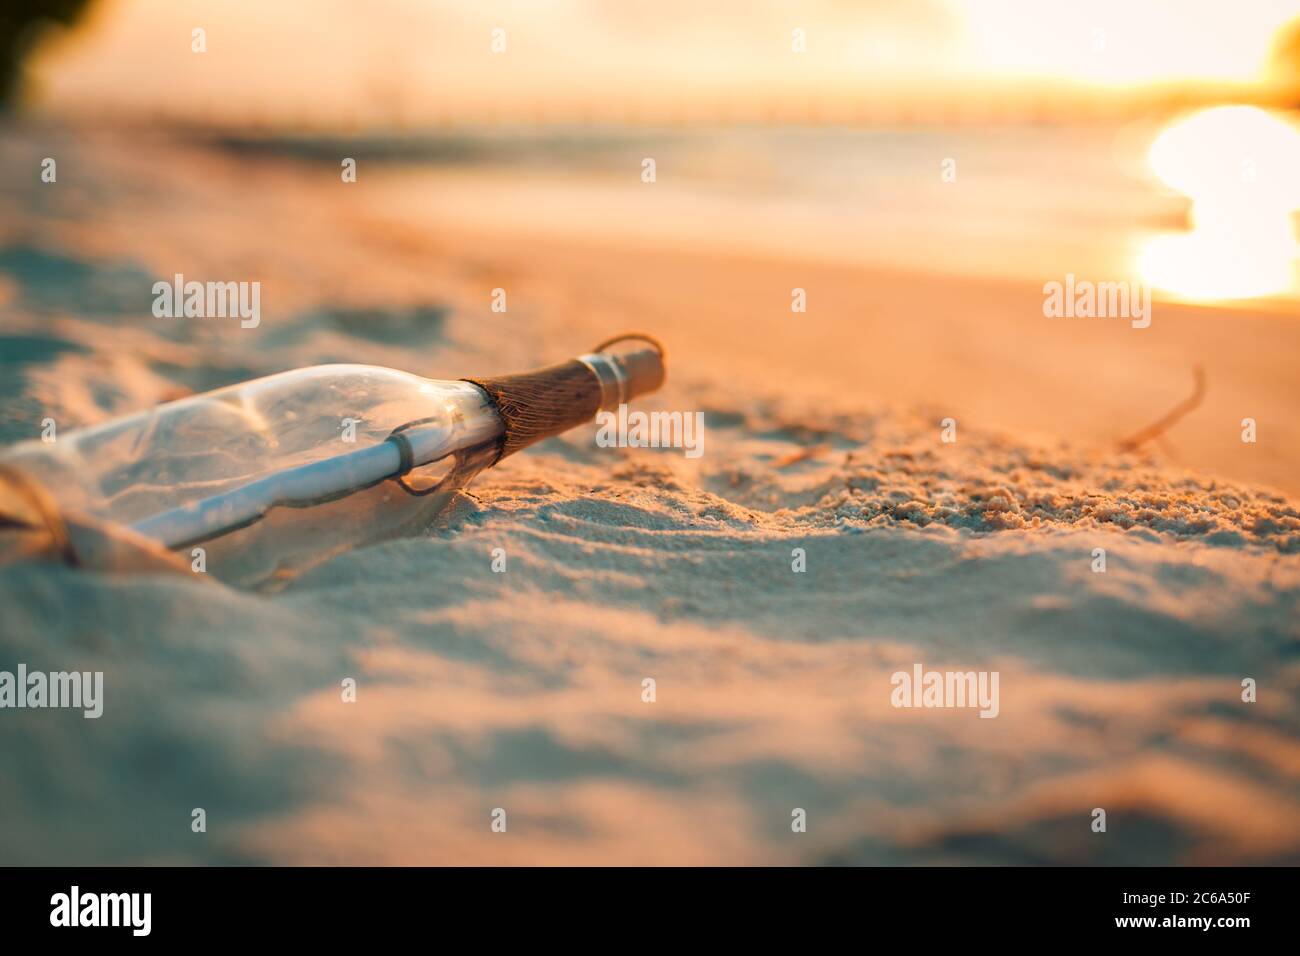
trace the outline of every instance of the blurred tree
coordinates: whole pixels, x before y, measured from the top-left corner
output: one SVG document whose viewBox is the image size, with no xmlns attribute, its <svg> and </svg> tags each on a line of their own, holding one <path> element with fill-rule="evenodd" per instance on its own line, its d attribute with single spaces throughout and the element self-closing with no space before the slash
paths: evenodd
<svg viewBox="0 0 1300 956">
<path fill-rule="evenodd" d="M 0 0 L 0 103 L 9 104 L 16 93 L 19 85 L 21 61 L 39 38 L 44 27 L 51 23 L 72 24 L 88 4 L 88 0 Z"/>
<path fill-rule="evenodd" d="M 1270 73 L 1285 92 L 1292 106 L 1300 108 L 1300 19 L 1281 29 L 1274 42 L 1269 68 Z"/>
</svg>

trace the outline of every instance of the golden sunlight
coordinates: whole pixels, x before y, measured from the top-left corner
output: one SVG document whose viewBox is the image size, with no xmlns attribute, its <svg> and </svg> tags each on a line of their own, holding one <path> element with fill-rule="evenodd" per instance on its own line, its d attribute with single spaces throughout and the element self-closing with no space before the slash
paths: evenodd
<svg viewBox="0 0 1300 956">
<path fill-rule="evenodd" d="M 1272 37 L 1297 15 L 1294 0 L 1257 0 L 1229 5 L 1217 0 L 1182 0 L 1176 4 L 1154 0 L 1092 0 L 1085 4 L 1052 2 L 1035 5 L 1031 16 L 1022 0 L 967 0 L 954 6 L 963 13 L 968 35 L 974 39 L 979 72 L 1008 73 L 1074 80 L 1101 87 L 1125 87 L 1137 84 L 1186 81 L 1251 84 L 1259 80 L 1268 58 Z"/>
<path fill-rule="evenodd" d="M 1147 157 L 1157 177 L 1167 186 L 1193 200 L 1189 233 L 1164 235 L 1152 239 L 1143 250 L 1140 268 L 1147 281 L 1181 298 L 1200 301 L 1250 298 L 1285 292 L 1295 288 L 1297 246 L 1292 212 L 1300 208 L 1300 183 L 1294 173 L 1300 166 L 1300 130 L 1286 119 L 1255 107 L 1225 106 L 1201 111 L 1170 124 L 1153 143 Z"/>
</svg>

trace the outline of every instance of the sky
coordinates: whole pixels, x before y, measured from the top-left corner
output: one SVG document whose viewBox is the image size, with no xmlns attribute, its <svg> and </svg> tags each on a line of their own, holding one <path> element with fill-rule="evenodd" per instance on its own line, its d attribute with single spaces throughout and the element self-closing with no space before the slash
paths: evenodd
<svg viewBox="0 0 1300 956">
<path fill-rule="evenodd" d="M 656 0 L 455 0 L 99 0 L 81 25 L 46 44 L 30 64 L 30 100 L 40 109 L 60 112 L 130 110 L 204 120 L 363 124 L 598 118 L 635 121 L 671 115 L 720 118 L 840 107 L 846 103 L 939 102 L 957 104 L 1083 90 L 1110 92 L 1193 85 L 1261 86 L 1278 29 L 1300 17 L 1296 0 L 806 0 Z M 205 52 L 194 51 L 194 29 L 203 29 Z"/>
</svg>

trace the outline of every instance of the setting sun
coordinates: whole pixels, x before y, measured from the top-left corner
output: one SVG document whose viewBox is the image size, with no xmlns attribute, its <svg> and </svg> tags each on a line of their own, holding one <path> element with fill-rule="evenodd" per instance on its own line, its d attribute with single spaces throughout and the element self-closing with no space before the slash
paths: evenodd
<svg viewBox="0 0 1300 956">
<path fill-rule="evenodd" d="M 1208 300 L 1251 297 L 1287 291 L 1294 286 L 1297 248 L 1292 212 L 1300 208 L 1300 130 L 1288 120 L 1253 107 L 1229 106 L 1205 110 L 1171 124 L 1154 142 L 1148 155 L 1152 168 L 1163 183 L 1192 200 L 1191 233 L 1157 236 L 1148 243 L 1142 258 L 1142 272 L 1152 284 L 1186 298 Z"/>
</svg>

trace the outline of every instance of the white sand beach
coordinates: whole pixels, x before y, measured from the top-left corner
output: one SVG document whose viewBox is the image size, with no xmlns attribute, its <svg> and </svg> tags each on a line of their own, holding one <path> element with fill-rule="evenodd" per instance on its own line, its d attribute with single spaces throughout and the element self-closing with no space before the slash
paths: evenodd
<svg viewBox="0 0 1300 956">
<path fill-rule="evenodd" d="M 0 166 L 29 171 L 58 154 L 57 189 L 12 175 L 0 180 L 0 440 L 32 438 L 47 415 L 67 430 L 195 392 L 307 364 L 343 361 L 392 366 L 438 379 L 516 371 L 568 358 L 625 329 L 654 333 L 667 345 L 668 384 L 638 407 L 705 413 L 706 450 L 597 448 L 593 424 L 539 444 L 484 473 L 435 528 L 328 560 L 271 592 L 245 592 L 197 575 L 102 574 L 31 562 L 0 566 L 0 666 L 104 671 L 104 716 L 15 710 L 0 715 L 0 863 L 750 864 L 1300 863 L 1300 378 L 1300 304 L 1286 296 L 1225 309 L 1157 300 L 1152 324 L 1043 317 L 1042 281 L 987 269 L 977 229 L 956 270 L 930 249 L 944 221 L 853 245 L 854 224 L 807 206 L 806 245 L 723 185 L 675 185 L 667 163 L 652 194 L 631 166 L 583 189 L 561 172 L 360 159 L 357 184 L 341 184 L 337 165 L 300 148 L 40 124 L 5 128 Z M 262 324 L 153 318 L 150 285 L 174 273 L 262 282 Z M 914 667 L 1000 674 L 999 715 L 893 707 L 890 675 Z M 1201 367 L 1205 399 L 1160 437 L 1129 453 L 1116 445 L 1186 398 Z M 1041 246 L 1033 275 L 1059 277 L 1085 253 Z M 508 289 L 509 311 L 490 311 L 494 288 Z M 793 288 L 807 290 L 808 312 L 790 312 Z M 1245 417 L 1258 421 L 1258 442 L 1240 441 Z M 341 701 L 340 681 L 357 680 L 356 703 Z M 207 832 L 191 832 L 192 809 L 206 810 Z M 1242 702 L 1244 678 L 1258 682 L 1258 701 Z M 1092 832 L 1094 809 L 1106 809 L 1107 832 Z M 791 832 L 794 809 L 806 811 L 807 832 Z"/>
</svg>

